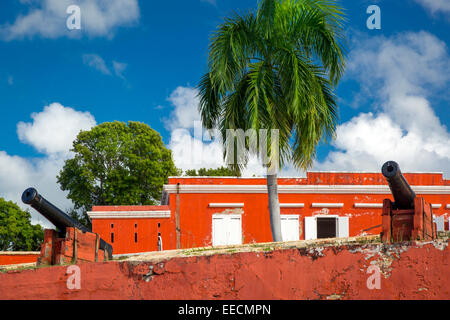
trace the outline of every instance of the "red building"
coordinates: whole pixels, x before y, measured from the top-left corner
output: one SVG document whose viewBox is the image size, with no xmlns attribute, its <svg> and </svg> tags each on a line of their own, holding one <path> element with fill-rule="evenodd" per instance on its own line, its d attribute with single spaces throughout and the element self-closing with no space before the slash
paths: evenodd
<svg viewBox="0 0 450 320">
<path fill-rule="evenodd" d="M 269 219 L 267 190 L 265 178 L 189 177 L 173 177 L 165 187 L 161 206 L 139 206 L 95 207 L 88 213 L 92 221 L 93 231 L 112 244 L 115 254 L 120 254 L 234 244 L 268 242 L 272 241 Z M 285 241 L 334 237 L 344 237 L 380 233 L 382 203 L 385 198 L 393 199 L 384 177 L 378 173 L 310 172 L 306 178 L 280 178 L 278 182 L 282 221 L 282 233 Z M 450 180 L 443 180 L 443 173 L 405 173 L 404 175 L 418 196 L 423 196 L 425 200 L 432 204 L 438 230 L 448 230 L 448 219 L 450 211 Z"/>
</svg>

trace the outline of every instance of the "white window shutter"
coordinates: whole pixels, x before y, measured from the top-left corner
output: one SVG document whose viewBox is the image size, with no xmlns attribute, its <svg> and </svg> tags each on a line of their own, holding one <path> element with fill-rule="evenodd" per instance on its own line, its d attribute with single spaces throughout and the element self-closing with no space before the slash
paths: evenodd
<svg viewBox="0 0 450 320">
<path fill-rule="evenodd" d="M 349 237 L 349 217 L 339 217 L 338 220 L 338 228 L 337 237 L 340 238 L 345 238 Z"/>
<path fill-rule="evenodd" d="M 305 217 L 305 240 L 310 240 L 317 239 L 317 219 L 314 217 Z"/>
<path fill-rule="evenodd" d="M 299 239 L 299 216 L 297 215 L 281 215 L 281 221 L 282 237 L 283 241 L 298 241 Z"/>
<path fill-rule="evenodd" d="M 213 217 L 213 246 L 216 246 L 225 245 L 227 241 L 227 222 L 225 218 L 226 217 L 222 217 L 216 216 L 217 217 Z"/>
<path fill-rule="evenodd" d="M 237 245 L 242 244 L 242 230 L 241 217 L 231 217 L 230 215 L 229 219 L 229 223 L 228 228 L 229 233 L 227 243 L 229 245 Z"/>
<path fill-rule="evenodd" d="M 434 222 L 436 223 L 437 231 L 445 231 L 445 229 L 444 216 L 434 216 Z"/>
<path fill-rule="evenodd" d="M 212 246 L 216 246 L 231 245 L 242 244 L 242 231 L 241 216 L 223 215 L 218 214 L 213 216 Z"/>
</svg>

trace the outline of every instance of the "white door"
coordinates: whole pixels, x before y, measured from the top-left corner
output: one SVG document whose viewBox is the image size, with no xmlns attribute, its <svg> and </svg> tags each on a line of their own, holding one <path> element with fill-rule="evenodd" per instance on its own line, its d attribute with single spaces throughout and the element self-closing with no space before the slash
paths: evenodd
<svg viewBox="0 0 450 320">
<path fill-rule="evenodd" d="M 281 215 L 281 225 L 282 237 L 283 241 L 298 241 L 300 237 L 299 230 L 299 216 L 297 215 Z"/>
<path fill-rule="evenodd" d="M 308 240 L 317 239 L 317 221 L 316 217 L 305 217 L 305 240 Z"/>
<path fill-rule="evenodd" d="M 213 223 L 212 230 L 213 246 L 235 245 L 242 244 L 242 232 L 241 215 L 228 215 L 218 214 L 213 216 Z"/>
</svg>

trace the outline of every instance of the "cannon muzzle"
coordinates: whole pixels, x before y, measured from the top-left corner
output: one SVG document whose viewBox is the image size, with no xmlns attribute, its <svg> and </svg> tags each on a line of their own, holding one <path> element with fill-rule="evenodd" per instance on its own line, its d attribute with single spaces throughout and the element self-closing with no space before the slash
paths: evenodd
<svg viewBox="0 0 450 320">
<path fill-rule="evenodd" d="M 22 195 L 22 201 L 35 209 L 54 225 L 60 232 L 64 233 L 67 227 L 74 227 L 84 232 L 90 232 L 92 231 L 82 225 L 77 221 L 72 218 L 63 212 L 40 195 L 35 188 L 28 188 Z"/>
<path fill-rule="evenodd" d="M 396 162 L 392 161 L 388 161 L 383 165 L 382 169 L 382 173 L 386 179 L 388 183 L 395 202 L 395 206 L 399 209 L 414 209 L 414 200 L 416 197 L 416 195 L 402 174 L 399 166 Z"/>
<path fill-rule="evenodd" d="M 87 228 L 74 219 L 69 216 L 48 201 L 38 193 L 36 189 L 30 188 L 23 192 L 22 196 L 22 200 L 24 203 L 29 205 L 40 213 L 56 227 L 60 233 L 65 233 L 66 228 L 70 227 L 75 228 L 84 232 L 91 232 L 91 230 Z M 107 251 L 110 259 L 112 258 L 112 246 L 104 241 L 103 239 L 100 239 L 99 244 L 99 248 L 103 250 Z"/>
</svg>

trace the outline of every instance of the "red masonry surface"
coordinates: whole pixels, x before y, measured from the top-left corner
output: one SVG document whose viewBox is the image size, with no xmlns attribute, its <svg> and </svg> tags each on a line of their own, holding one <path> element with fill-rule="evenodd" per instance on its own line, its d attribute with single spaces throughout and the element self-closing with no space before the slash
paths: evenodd
<svg viewBox="0 0 450 320">
<path fill-rule="evenodd" d="M 38 252 L 0 252 L 0 266 L 9 265 L 21 264 L 30 263 L 35 263 L 40 253 Z"/>
<path fill-rule="evenodd" d="M 67 284 L 71 273 L 68 266 L 50 267 L 36 270 L 14 271 L 0 274 L 0 299 L 103 299 L 107 300 L 122 299 L 235 299 L 253 300 L 260 299 L 450 299 L 450 251 L 447 241 L 425 243 L 370 244 L 304 247 L 300 248 L 288 248 L 271 251 L 245 252 L 192 257 L 179 257 L 145 262 L 129 261 L 80 264 L 80 289 L 69 289 Z M 377 287 L 377 274 L 380 282 Z"/>
<path fill-rule="evenodd" d="M 262 178 L 231 178 L 211 177 L 177 178 L 169 178 L 169 183 L 164 189 L 163 206 L 143 207 L 130 206 L 114 207 L 93 207 L 92 213 L 100 212 L 106 215 L 102 218 L 92 218 L 93 232 L 97 233 L 109 243 L 113 242 L 114 254 L 122 254 L 154 251 L 158 250 L 158 234 L 161 235 L 164 250 L 212 246 L 212 218 L 214 214 L 241 214 L 242 228 L 242 243 L 259 243 L 272 241 L 269 219 L 266 180 Z M 281 215 L 299 215 L 299 240 L 305 239 L 305 218 L 315 216 L 336 216 L 349 218 L 349 236 L 370 235 L 380 234 L 382 222 L 382 206 L 384 198 L 393 200 L 384 177 L 379 173 L 319 172 L 309 172 L 306 178 L 279 178 L 279 204 L 303 204 L 304 207 L 281 207 Z M 449 230 L 448 219 L 450 212 L 450 180 L 445 180 L 442 173 L 404 173 L 404 177 L 416 192 L 417 196 L 423 197 L 429 204 L 440 205 L 432 209 L 435 216 L 444 216 L 445 230 Z M 119 218 L 108 217 L 108 213 L 118 212 L 165 211 L 166 209 L 171 217 L 136 218 L 131 215 Z M 324 204 L 342 203 L 343 207 L 313 207 L 315 203 Z M 215 207 L 210 204 L 244 204 L 243 207 Z M 361 204 L 378 204 L 380 207 L 360 207 Z"/>
<path fill-rule="evenodd" d="M 44 235 L 44 240 L 41 249 L 40 257 L 38 259 L 38 265 L 57 265 L 66 264 L 74 262 L 98 262 L 107 260 L 106 259 L 104 250 L 98 249 L 99 238 L 96 234 L 88 232 L 83 233 L 83 232 L 75 228 L 68 227 L 66 230 L 65 238 L 58 238 L 58 233 L 54 230 L 46 229 Z"/>
</svg>

